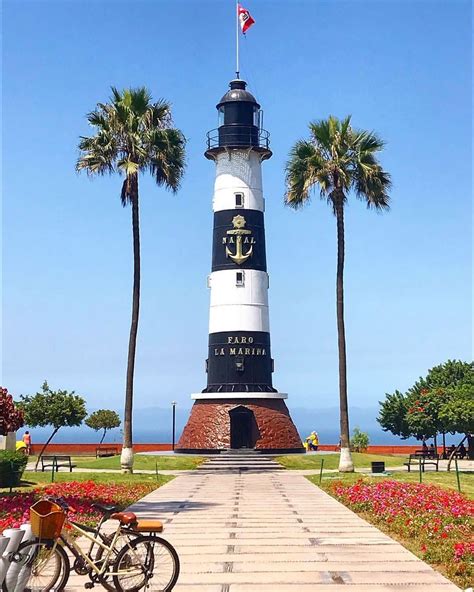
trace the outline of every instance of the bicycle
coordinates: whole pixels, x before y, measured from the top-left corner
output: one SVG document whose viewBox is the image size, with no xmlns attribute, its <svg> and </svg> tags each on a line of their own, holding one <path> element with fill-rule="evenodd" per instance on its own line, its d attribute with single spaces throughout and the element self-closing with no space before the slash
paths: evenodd
<svg viewBox="0 0 474 592">
<path fill-rule="evenodd" d="M 119 512 L 116 506 L 93 505 L 104 515 L 94 528 L 75 522 L 67 516 L 75 511 L 61 497 L 44 500 L 57 508 L 47 516 L 54 515 L 57 522 L 56 531 L 48 534 L 48 539 L 41 533 L 36 539 L 24 542 L 12 556 L 11 561 L 16 564 L 19 572 L 17 580 L 26 592 L 61 592 L 65 587 L 70 576 L 71 568 L 69 557 L 64 549 L 68 549 L 74 558 L 72 569 L 79 575 L 87 575 L 90 580 L 83 586 L 90 589 L 99 584 L 111 592 L 168 592 L 173 589 L 179 576 L 180 564 L 176 549 L 167 541 L 156 535 L 163 530 L 162 522 L 155 520 L 139 520 L 133 512 Z M 118 520 L 118 526 L 110 536 L 100 530 L 107 519 Z M 91 541 L 88 550 L 83 551 L 75 538 L 71 536 L 73 532 Z M 3 592 L 10 592 L 3 583 Z"/>
</svg>

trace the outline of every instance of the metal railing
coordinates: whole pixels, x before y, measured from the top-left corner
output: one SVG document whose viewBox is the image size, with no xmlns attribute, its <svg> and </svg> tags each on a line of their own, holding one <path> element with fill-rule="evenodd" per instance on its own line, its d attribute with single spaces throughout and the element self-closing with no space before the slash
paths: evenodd
<svg viewBox="0 0 474 592">
<path fill-rule="evenodd" d="M 236 125 L 234 131 L 233 126 L 224 126 L 211 130 L 207 134 L 207 150 L 222 147 L 254 147 L 269 150 L 270 140 L 270 134 L 267 130 L 259 129 L 254 126 L 248 126 Z"/>
</svg>

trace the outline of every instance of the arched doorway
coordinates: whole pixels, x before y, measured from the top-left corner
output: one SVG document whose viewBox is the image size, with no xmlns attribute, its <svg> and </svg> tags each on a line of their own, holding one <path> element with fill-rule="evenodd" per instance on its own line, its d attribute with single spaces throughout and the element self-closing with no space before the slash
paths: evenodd
<svg viewBox="0 0 474 592">
<path fill-rule="evenodd" d="M 230 419 L 230 432 L 231 448 L 235 449 L 247 448 L 254 449 L 259 436 L 259 432 L 253 411 L 243 406 L 239 406 L 229 411 Z"/>
</svg>

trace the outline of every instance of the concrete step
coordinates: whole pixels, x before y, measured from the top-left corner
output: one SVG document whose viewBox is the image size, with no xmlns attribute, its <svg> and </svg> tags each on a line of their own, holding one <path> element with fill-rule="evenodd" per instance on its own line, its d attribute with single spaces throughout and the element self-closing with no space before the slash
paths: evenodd
<svg viewBox="0 0 474 592">
<path fill-rule="evenodd" d="M 212 471 L 221 470 L 236 470 L 234 471 L 243 470 L 272 470 L 270 471 L 279 470 L 284 470 L 284 468 L 279 465 L 251 465 L 247 464 L 237 465 L 210 465 L 202 464 L 197 470 L 201 471 L 208 470 Z"/>
<path fill-rule="evenodd" d="M 205 472 L 221 471 L 234 472 L 242 471 L 251 472 L 276 471 L 285 469 L 272 459 L 254 451 L 250 455 L 247 451 L 236 454 L 226 452 L 214 457 L 209 457 L 203 464 L 198 467 L 198 471 Z"/>
<path fill-rule="evenodd" d="M 220 462 L 237 463 L 247 462 L 256 463 L 276 463 L 273 459 L 265 457 L 231 457 L 221 456 L 216 458 L 208 458 L 206 462 L 213 463 L 222 463 Z"/>
<path fill-rule="evenodd" d="M 221 452 L 220 455 L 229 455 L 233 456 L 246 455 L 258 455 L 262 454 L 262 452 L 258 450 L 247 448 L 242 448 L 238 449 L 228 449 Z"/>
</svg>

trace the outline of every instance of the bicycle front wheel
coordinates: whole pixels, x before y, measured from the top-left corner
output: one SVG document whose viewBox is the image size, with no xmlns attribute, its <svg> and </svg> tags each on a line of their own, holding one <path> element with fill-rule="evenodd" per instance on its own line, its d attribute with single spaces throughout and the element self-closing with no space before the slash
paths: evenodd
<svg viewBox="0 0 474 592">
<path fill-rule="evenodd" d="M 25 592 L 50 592 L 63 590 L 69 577 L 70 569 L 69 560 L 66 553 L 62 547 L 49 541 L 32 540 L 23 542 L 12 556 L 12 563 L 8 571 L 10 576 L 14 574 L 15 586 Z M 7 587 L 8 582 L 11 587 L 12 583 L 7 577 L 3 584 L 3 592 L 11 592 Z"/>
<path fill-rule="evenodd" d="M 113 578 L 114 584 L 118 592 L 137 592 L 141 590 L 148 592 L 170 592 L 174 587 L 179 575 L 180 567 L 179 558 L 175 549 L 168 541 L 156 536 L 141 536 L 132 541 L 122 548 L 117 557 L 113 567 L 114 574 Z"/>
</svg>

